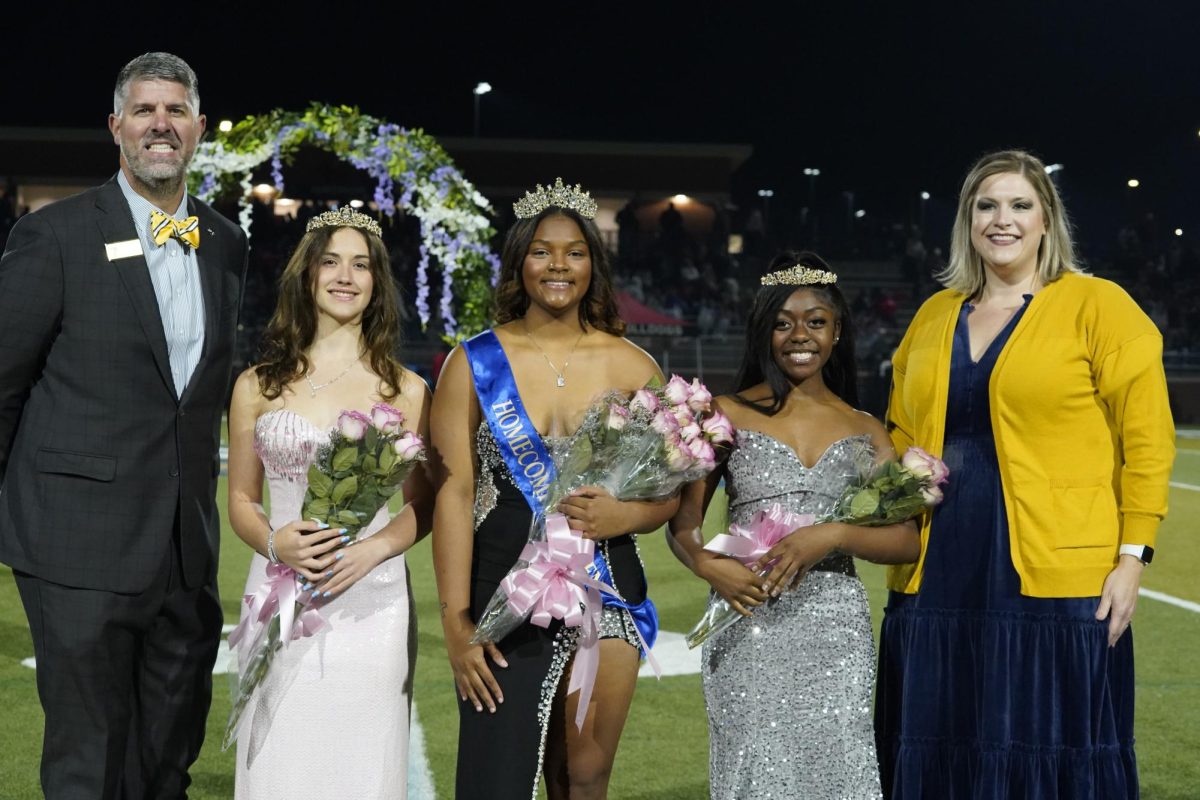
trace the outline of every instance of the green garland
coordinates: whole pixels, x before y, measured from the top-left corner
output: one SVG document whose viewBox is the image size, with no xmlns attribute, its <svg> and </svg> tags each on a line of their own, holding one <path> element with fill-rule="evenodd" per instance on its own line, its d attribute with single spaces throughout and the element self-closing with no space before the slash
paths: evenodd
<svg viewBox="0 0 1200 800">
<path fill-rule="evenodd" d="M 206 201 L 235 190 L 239 193 L 240 221 L 249 236 L 251 177 L 254 169 L 269 160 L 274 185 L 282 194 L 284 185 L 282 169 L 302 146 L 317 146 L 373 176 L 376 182 L 374 200 L 381 213 L 392 218 L 398 210 L 417 217 L 421 230 L 420 261 L 418 267 L 416 304 L 424 328 L 433 317 L 428 301 L 430 290 L 428 276 L 432 259 L 443 277 L 438 314 L 443 325 L 442 338 L 453 344 L 489 326 L 492 290 L 498 277 L 499 261 L 488 245 L 495 232 L 490 222 L 491 204 L 464 178 L 437 140 L 420 130 L 408 130 L 363 113 L 354 107 L 314 104 L 304 112 L 290 112 L 277 109 L 263 115 L 248 117 L 199 146 L 188 175 L 190 192 Z"/>
</svg>

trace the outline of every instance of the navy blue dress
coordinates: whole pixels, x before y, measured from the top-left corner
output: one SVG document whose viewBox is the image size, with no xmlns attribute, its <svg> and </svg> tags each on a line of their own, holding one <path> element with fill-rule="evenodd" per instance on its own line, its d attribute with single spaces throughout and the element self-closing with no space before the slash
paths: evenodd
<svg viewBox="0 0 1200 800">
<path fill-rule="evenodd" d="M 885 796 L 898 800 L 937 799 L 1064 798 L 1106 800 L 1139 796 L 1133 734 L 1134 684 L 1132 633 L 1127 631 L 1113 648 L 1107 647 L 1107 622 L 1093 619 L 1100 597 L 1047 599 L 1022 596 L 1010 552 L 1009 531 L 989 411 L 988 384 L 996 359 L 1029 303 L 1025 304 L 991 344 L 978 363 L 971 361 L 967 319 L 972 307 L 964 302 L 954 335 L 943 458 L 951 472 L 943 503 L 934 512 L 920 589 L 915 596 L 892 591 L 882 627 L 876 714 L 877 745 Z"/>
</svg>

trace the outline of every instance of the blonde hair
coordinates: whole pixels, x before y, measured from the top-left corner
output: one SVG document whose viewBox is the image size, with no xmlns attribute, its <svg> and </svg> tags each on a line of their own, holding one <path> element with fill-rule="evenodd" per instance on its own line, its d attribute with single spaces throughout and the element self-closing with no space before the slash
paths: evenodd
<svg viewBox="0 0 1200 800">
<path fill-rule="evenodd" d="M 976 296 L 983 289 L 985 278 L 983 260 L 972 243 L 971 232 L 973 211 L 972 207 L 982 183 L 992 176 L 1005 173 L 1017 174 L 1027 179 L 1034 189 L 1043 212 L 1046 230 L 1039 246 L 1037 266 L 1037 276 L 1044 285 L 1056 280 L 1065 272 L 1084 272 L 1075 257 L 1069 221 L 1055 186 L 1041 161 L 1031 154 L 1017 149 L 987 154 L 977 161 L 966 176 L 961 190 L 951 241 L 949 264 L 936 277 L 944 285 L 969 297 Z"/>
</svg>

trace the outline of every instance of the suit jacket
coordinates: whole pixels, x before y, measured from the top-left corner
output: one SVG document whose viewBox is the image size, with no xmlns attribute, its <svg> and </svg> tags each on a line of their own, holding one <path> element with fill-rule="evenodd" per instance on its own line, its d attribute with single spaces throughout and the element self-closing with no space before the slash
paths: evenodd
<svg viewBox="0 0 1200 800">
<path fill-rule="evenodd" d="M 188 212 L 200 219 L 201 243 L 196 253 L 205 306 L 205 336 L 201 358 L 181 398 L 176 396 L 161 317 L 143 255 L 110 259 L 105 245 L 138 239 L 128 204 L 114 180 L 25 216 L 13 227 L 0 266 L 0 560 L 14 568 L 62 585 L 122 592 L 144 591 L 161 568 L 174 531 L 178 530 L 184 581 L 191 588 L 215 579 L 220 526 L 215 502 L 221 417 L 226 401 L 247 256 L 247 239 L 239 228 L 196 199 L 188 198 Z"/>
</svg>

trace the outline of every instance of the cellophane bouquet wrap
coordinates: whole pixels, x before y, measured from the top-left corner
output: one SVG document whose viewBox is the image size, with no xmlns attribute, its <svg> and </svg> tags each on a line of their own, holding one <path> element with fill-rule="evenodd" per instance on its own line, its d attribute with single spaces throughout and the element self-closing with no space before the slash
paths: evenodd
<svg viewBox="0 0 1200 800">
<path fill-rule="evenodd" d="M 916 447 L 910 447 L 899 460 L 890 460 L 848 486 L 828 514 L 819 519 L 807 514 L 797 515 L 783 510 L 778 504 L 755 514 L 747 526 L 731 525 L 728 533 L 718 535 L 706 545 L 705 549 L 735 558 L 745 565 L 751 565 L 781 540 L 801 528 L 824 522 L 838 522 L 867 527 L 879 527 L 907 521 L 941 502 L 943 495 L 940 486 L 948 479 L 948 469 L 941 460 Z M 743 618 L 725 599 L 713 592 L 703 616 L 685 638 L 688 648 L 694 648 Z M 769 563 L 758 575 L 766 576 L 772 568 Z"/>
<path fill-rule="evenodd" d="M 568 552 L 563 536 L 547 536 L 547 531 L 562 530 L 561 515 L 552 511 L 561 500 L 582 486 L 601 486 L 618 500 L 653 500 L 669 497 L 685 484 L 707 475 L 716 466 L 715 446 L 732 442 L 733 427 L 727 418 L 712 407 L 712 395 L 702 383 L 674 376 L 663 386 L 647 386 L 630 395 L 615 391 L 602 396 L 585 415 L 586 421 L 556 463 L 557 476 L 545 499 L 546 516 L 535 516 L 526 549 L 490 600 L 471 640 L 476 643 L 499 641 L 532 615 L 535 623 L 546 626 L 551 618 L 565 618 L 557 611 L 565 606 L 587 602 L 588 583 L 579 569 L 592 561 L 595 543 L 570 533 L 576 543 Z M 591 586 L 616 595 L 615 588 Z"/>
<path fill-rule="evenodd" d="M 327 443 L 319 448 L 306 476 L 308 483 L 299 518 L 345 530 L 346 546 L 352 543 L 401 486 L 416 464 L 425 459 L 425 446 L 420 436 L 403 429 L 404 415 L 397 409 L 383 402 L 373 405 L 370 416 L 357 411 L 342 411 Z M 308 585 L 300 575 L 282 563 L 266 565 L 267 578 L 255 593 L 244 595 L 242 620 L 229 637 L 230 648 L 237 647 L 239 669 L 231 688 L 232 708 L 223 739 L 223 750 L 236 740 L 242 716 L 270 669 L 275 656 L 288 642 L 312 635 L 327 625 L 320 615 L 319 587 Z"/>
</svg>

